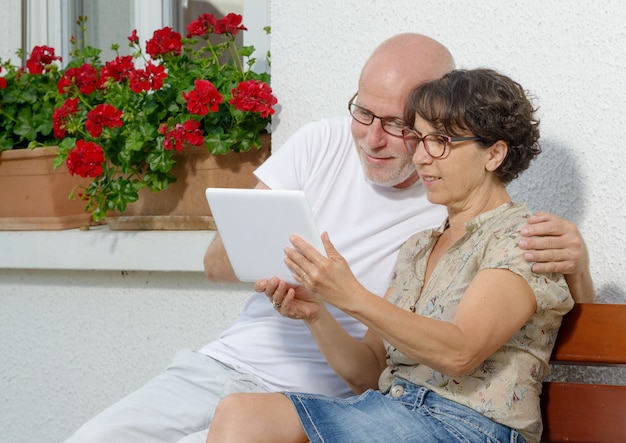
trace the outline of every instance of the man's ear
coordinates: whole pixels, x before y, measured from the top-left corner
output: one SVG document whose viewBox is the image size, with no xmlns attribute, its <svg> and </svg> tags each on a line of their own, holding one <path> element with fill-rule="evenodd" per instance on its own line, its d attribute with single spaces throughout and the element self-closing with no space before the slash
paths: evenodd
<svg viewBox="0 0 626 443">
<path fill-rule="evenodd" d="M 487 162 L 485 168 L 487 171 L 492 172 L 496 170 L 502 163 L 505 159 L 507 155 L 508 151 L 508 144 L 503 140 L 497 140 L 492 146 L 488 148 L 489 153 L 487 158 Z"/>
</svg>

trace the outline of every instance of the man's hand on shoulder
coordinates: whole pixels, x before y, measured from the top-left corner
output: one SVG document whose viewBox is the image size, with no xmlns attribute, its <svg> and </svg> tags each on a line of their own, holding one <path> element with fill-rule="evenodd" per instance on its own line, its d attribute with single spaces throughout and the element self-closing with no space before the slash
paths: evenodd
<svg viewBox="0 0 626 443">
<path fill-rule="evenodd" d="M 519 243 L 520 248 L 524 250 L 524 259 L 532 264 L 532 271 L 539 273 L 548 273 L 557 272 L 562 273 L 565 277 L 575 302 L 593 302 L 594 296 L 593 283 L 590 275 L 588 252 L 583 238 L 575 224 L 548 212 L 539 212 L 528 219 L 528 225 L 521 229 L 522 238 Z"/>
</svg>

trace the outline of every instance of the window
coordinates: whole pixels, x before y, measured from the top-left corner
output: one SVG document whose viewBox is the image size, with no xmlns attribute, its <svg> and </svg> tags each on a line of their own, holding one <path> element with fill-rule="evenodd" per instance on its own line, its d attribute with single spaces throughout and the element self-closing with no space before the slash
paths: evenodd
<svg viewBox="0 0 626 443">
<path fill-rule="evenodd" d="M 262 29 L 269 24 L 267 0 L 160 0 L 81 0 L 23 0 L 26 30 L 23 48 L 29 52 L 35 45 L 46 45 L 54 47 L 57 54 L 62 56 L 64 61 L 69 60 L 70 36 L 83 39 L 76 22 L 78 16 L 88 16 L 86 36 L 87 44 L 102 49 L 101 60 L 111 60 L 115 53 L 109 48 L 113 42 L 119 44 L 119 52 L 123 55 L 129 53 L 127 38 L 134 28 L 142 40 L 142 48 L 145 41 L 151 38 L 154 30 L 166 26 L 170 26 L 182 34 L 186 32 L 186 24 L 202 13 L 212 13 L 219 17 L 231 12 L 244 15 L 244 23 L 249 31 L 243 34 L 244 44 L 255 46 L 259 66 L 255 66 L 256 70 L 267 68 L 264 57 L 269 47 L 269 38 Z"/>
</svg>

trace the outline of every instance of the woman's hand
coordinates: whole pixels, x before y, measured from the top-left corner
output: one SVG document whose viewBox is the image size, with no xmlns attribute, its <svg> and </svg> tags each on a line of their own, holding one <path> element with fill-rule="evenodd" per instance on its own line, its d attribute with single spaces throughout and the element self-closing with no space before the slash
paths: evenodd
<svg viewBox="0 0 626 443">
<path fill-rule="evenodd" d="M 299 319 L 307 321 L 313 320 L 318 317 L 320 309 L 324 309 L 322 300 L 315 297 L 301 285 L 291 285 L 276 277 L 267 280 L 258 280 L 255 284 L 255 290 L 258 292 L 264 292 L 276 310 L 284 316 L 294 319 Z"/>
<path fill-rule="evenodd" d="M 327 256 L 326 258 L 307 242 L 297 235 L 290 236 L 290 240 L 293 246 L 285 249 L 286 258 L 285 262 L 293 274 L 295 279 L 307 290 L 320 296 L 327 302 L 341 309 L 350 304 L 351 297 L 357 295 L 363 288 L 353 274 L 347 262 L 336 250 L 330 240 L 328 235 L 325 231 L 321 237 Z"/>
</svg>

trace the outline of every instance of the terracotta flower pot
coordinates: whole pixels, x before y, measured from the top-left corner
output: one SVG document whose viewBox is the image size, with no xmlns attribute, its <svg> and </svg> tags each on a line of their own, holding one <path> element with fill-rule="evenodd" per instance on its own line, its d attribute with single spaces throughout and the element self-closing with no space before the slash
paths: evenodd
<svg viewBox="0 0 626 443">
<path fill-rule="evenodd" d="M 88 185 L 90 179 L 70 175 L 65 165 L 53 170 L 52 161 L 57 154 L 56 146 L 32 149 L 17 149 L 0 152 L 0 230 L 58 230 L 88 226 L 91 222 L 91 215 L 84 211 L 85 202 L 77 198 L 70 200 L 69 196 L 74 187 Z"/>
<path fill-rule="evenodd" d="M 257 181 L 253 174 L 254 170 L 268 158 L 271 152 L 270 136 L 265 134 L 262 138 L 262 149 L 239 153 L 231 152 L 225 155 L 210 155 L 205 147 L 186 146 L 181 152 L 175 154 L 176 164 L 171 173 L 178 178 L 167 190 L 156 192 L 145 189 L 139 192 L 139 200 L 129 205 L 124 213 L 107 215 L 106 222 L 111 230 L 215 230 L 216 228 L 207 203 L 204 190 L 209 187 L 251 188 L 256 185 Z"/>
</svg>

